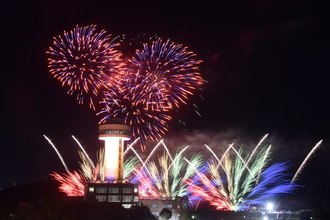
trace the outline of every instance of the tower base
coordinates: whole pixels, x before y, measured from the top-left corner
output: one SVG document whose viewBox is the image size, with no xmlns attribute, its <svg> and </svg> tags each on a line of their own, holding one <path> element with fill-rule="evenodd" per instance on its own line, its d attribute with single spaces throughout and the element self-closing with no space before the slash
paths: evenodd
<svg viewBox="0 0 330 220">
<path fill-rule="evenodd" d="M 102 202 L 117 203 L 122 204 L 122 207 L 129 208 L 133 205 L 138 205 L 139 203 L 138 184 L 128 183 L 118 183 L 96 182 L 88 182 L 85 187 L 85 201 L 95 201 Z"/>
</svg>

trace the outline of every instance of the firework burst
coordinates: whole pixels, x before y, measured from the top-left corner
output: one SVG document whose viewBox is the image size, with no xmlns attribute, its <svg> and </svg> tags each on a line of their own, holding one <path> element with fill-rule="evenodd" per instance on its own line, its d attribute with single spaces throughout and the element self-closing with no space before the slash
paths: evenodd
<svg viewBox="0 0 330 220">
<path fill-rule="evenodd" d="M 170 115 L 171 111 L 177 112 L 182 105 L 188 105 L 189 98 L 193 96 L 195 91 L 203 84 L 203 80 L 197 68 L 202 61 L 195 59 L 196 55 L 185 47 L 170 41 L 171 40 L 164 41 L 159 37 L 150 44 L 145 43 L 142 50 L 136 50 L 135 54 L 128 62 L 126 72 L 116 85 L 111 86 L 104 94 L 103 102 L 104 108 L 97 114 L 107 114 L 99 121 L 102 123 L 110 118 L 120 118 L 124 119 L 125 123 L 131 126 L 133 139 L 140 138 L 143 150 L 145 147 L 144 142 L 148 139 L 154 141 L 158 141 L 165 135 L 168 130 L 168 123 L 173 119 Z"/>
<path fill-rule="evenodd" d="M 120 43 L 125 44 L 125 35 L 112 39 L 110 34 L 107 34 L 105 30 L 97 31 L 96 25 L 90 25 L 81 27 L 77 26 L 73 29 L 53 38 L 53 45 L 46 51 L 48 58 L 48 67 L 51 74 L 64 85 L 68 87 L 68 94 L 75 95 L 80 104 L 88 102 L 91 109 L 96 110 L 96 104 L 103 104 L 98 114 L 107 114 L 100 120 L 100 124 L 110 118 L 121 118 L 132 127 L 132 139 L 140 138 L 144 150 L 146 140 L 159 141 L 168 130 L 168 124 L 172 119 L 170 111 L 178 112 L 182 106 L 188 106 L 189 100 L 201 86 L 204 82 L 199 70 L 200 60 L 196 59 L 197 55 L 184 46 L 168 40 L 164 41 L 159 37 L 152 37 L 145 43 L 141 42 L 142 48 L 131 50 L 133 45 L 140 44 L 140 40 L 134 40 L 135 44 L 129 46 L 130 50 L 121 47 Z M 131 51 L 123 55 L 119 50 Z"/>
<path fill-rule="evenodd" d="M 104 108 L 97 114 L 106 114 L 100 121 L 100 123 L 104 123 L 106 121 L 111 118 L 119 118 L 124 119 L 124 123 L 131 126 L 132 136 L 132 140 L 139 138 L 141 143 L 142 149 L 145 149 L 145 141 L 149 139 L 154 141 L 158 141 L 165 135 L 168 130 L 167 124 L 171 121 L 172 117 L 163 109 L 149 109 L 143 99 L 144 94 L 143 90 L 137 91 L 138 84 L 132 89 L 128 86 L 129 81 L 125 81 L 125 85 L 119 88 L 116 86 L 112 86 L 109 90 L 104 93 L 104 98 L 102 102 L 104 104 Z"/>
<path fill-rule="evenodd" d="M 78 101 L 81 105 L 87 99 L 91 108 L 95 109 L 95 103 L 100 92 L 106 89 L 108 84 L 111 84 L 121 75 L 123 66 L 121 55 L 116 48 L 118 45 L 111 42 L 111 35 L 107 34 L 105 30 L 98 32 L 96 30 L 96 25 L 92 25 L 81 27 L 77 25 L 74 29 L 68 32 L 64 31 L 64 34 L 54 38 L 53 44 L 46 53 L 48 54 L 48 67 L 51 74 L 62 83 L 62 86 L 69 86 L 68 94 L 72 95 L 76 95 Z"/>
<path fill-rule="evenodd" d="M 157 103 L 160 101 L 171 108 L 178 108 L 183 104 L 187 105 L 189 99 L 199 87 L 203 84 L 203 80 L 198 70 L 199 65 L 202 61 L 196 59 L 196 54 L 188 50 L 188 48 L 169 40 L 164 41 L 159 37 L 150 44 L 144 42 L 142 50 L 136 50 L 136 55 L 131 58 L 129 66 L 134 66 L 133 71 L 138 73 L 142 76 L 138 82 L 138 83 L 147 85 L 145 88 L 148 94 L 147 98 L 149 103 Z"/>
</svg>

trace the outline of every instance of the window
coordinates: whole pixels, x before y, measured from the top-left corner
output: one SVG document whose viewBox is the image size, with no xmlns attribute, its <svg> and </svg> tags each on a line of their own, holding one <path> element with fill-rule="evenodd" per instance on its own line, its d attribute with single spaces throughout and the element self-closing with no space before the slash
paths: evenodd
<svg viewBox="0 0 330 220">
<path fill-rule="evenodd" d="M 98 202 L 102 202 L 106 201 L 106 196 L 104 195 L 96 195 L 95 197 Z"/>
<path fill-rule="evenodd" d="M 133 200 L 133 196 L 131 195 L 123 195 L 122 198 L 122 202 L 132 202 Z"/>
<path fill-rule="evenodd" d="M 151 204 L 150 207 L 153 208 L 157 207 L 157 204 Z"/>
<path fill-rule="evenodd" d="M 112 194 L 119 193 L 119 188 L 117 187 L 109 187 L 108 189 L 109 195 L 111 193 Z"/>
<path fill-rule="evenodd" d="M 172 208 L 172 204 L 163 204 L 163 207 L 166 208 Z"/>
<path fill-rule="evenodd" d="M 133 192 L 133 188 L 124 187 L 123 189 L 122 187 L 122 192 L 126 194 L 131 194 Z"/>
<path fill-rule="evenodd" d="M 107 193 L 107 187 L 96 187 L 96 193 Z"/>
<path fill-rule="evenodd" d="M 109 195 L 108 198 L 108 202 L 120 202 L 120 196 L 116 195 Z"/>
<path fill-rule="evenodd" d="M 139 200 L 138 196 L 134 196 L 134 202 L 138 202 Z"/>
<path fill-rule="evenodd" d="M 94 192 L 94 187 L 89 187 L 89 192 Z"/>
</svg>

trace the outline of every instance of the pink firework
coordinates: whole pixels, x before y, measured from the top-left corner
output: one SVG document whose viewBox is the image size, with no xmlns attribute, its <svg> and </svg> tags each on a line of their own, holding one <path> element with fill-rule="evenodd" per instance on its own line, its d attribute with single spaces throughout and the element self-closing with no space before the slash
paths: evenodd
<svg viewBox="0 0 330 220">
<path fill-rule="evenodd" d="M 118 45 L 111 42 L 111 35 L 107 34 L 105 30 L 98 32 L 96 30 L 96 25 L 92 25 L 81 27 L 77 25 L 74 29 L 68 32 L 64 31 L 64 34 L 54 38 L 53 44 L 46 53 L 48 54 L 48 67 L 51 74 L 62 83 L 62 86 L 69 86 L 68 94 L 72 95 L 76 95 L 77 99 L 80 104 L 84 103 L 84 100 L 88 100 L 90 108 L 95 109 L 95 102 L 99 93 L 107 88 L 107 84 L 112 83 L 121 75 L 123 66 L 121 55 L 116 48 Z"/>
</svg>

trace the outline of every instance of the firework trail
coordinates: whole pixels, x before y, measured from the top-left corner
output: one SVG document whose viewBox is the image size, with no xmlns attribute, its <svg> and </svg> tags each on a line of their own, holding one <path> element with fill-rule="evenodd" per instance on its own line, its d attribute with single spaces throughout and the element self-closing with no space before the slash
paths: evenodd
<svg viewBox="0 0 330 220">
<path fill-rule="evenodd" d="M 158 161 L 150 161 L 143 163 L 145 164 L 135 171 L 135 178 L 139 183 L 139 188 L 140 198 L 157 197 L 167 197 L 174 198 L 177 196 L 183 196 L 187 194 L 187 185 L 185 182 L 185 180 L 193 176 L 194 172 L 195 172 L 194 168 L 200 166 L 202 162 L 202 158 L 200 154 L 194 154 L 190 160 L 194 167 L 189 166 L 185 161 L 183 156 L 183 152 L 188 148 L 188 146 L 184 148 L 180 148 L 172 160 L 168 152 L 166 150 L 162 156 L 158 157 Z"/>
<path fill-rule="evenodd" d="M 87 180 L 91 180 L 95 181 L 98 179 L 100 170 L 100 166 L 99 163 L 95 166 L 92 164 L 90 162 L 85 153 L 81 151 L 78 151 L 79 157 L 80 155 L 81 161 L 79 162 L 80 168 L 80 169 L 79 173 Z"/>
<path fill-rule="evenodd" d="M 124 157 L 128 152 L 130 150 L 134 150 L 133 145 L 140 139 L 138 138 L 136 139 L 130 144 L 129 144 L 123 154 L 124 154 Z"/>
<path fill-rule="evenodd" d="M 151 151 L 146 159 L 147 160 L 143 160 L 136 150 L 133 147 L 134 143 L 139 139 L 136 139 L 133 143 L 129 145 L 127 149 L 124 152 L 124 157 L 126 153 L 127 154 L 129 150 L 133 151 L 134 155 L 135 154 L 139 161 L 142 165 L 143 166 L 139 169 L 143 169 L 146 164 L 149 160 L 149 159 L 154 153 L 161 144 L 163 144 L 164 147 L 168 153 L 169 155 L 169 152 L 166 146 L 163 142 L 163 140 L 159 141 L 156 145 L 156 146 L 152 148 L 152 151 Z"/>
<path fill-rule="evenodd" d="M 261 139 L 252 152 L 249 158 L 246 163 L 249 164 L 250 160 L 253 158 L 254 154 L 257 150 L 258 148 L 268 136 L 268 134 L 265 134 L 267 135 L 263 135 L 265 136 Z"/>
<path fill-rule="evenodd" d="M 85 150 L 77 139 L 73 136 L 73 138 L 78 144 L 81 150 L 77 150 L 81 160 L 79 163 L 81 170 L 71 172 L 68 168 L 65 162 L 57 149 L 50 139 L 44 135 L 44 136 L 54 149 L 60 158 L 63 165 L 67 173 L 65 174 L 60 174 L 56 172 L 52 172 L 50 175 L 57 181 L 60 183 L 59 190 L 62 192 L 66 193 L 67 196 L 84 196 L 84 187 L 87 181 L 104 181 L 104 172 L 103 174 L 104 166 L 104 148 L 101 148 L 98 152 L 98 160 L 96 166 L 92 161 Z M 131 179 L 132 175 L 139 163 L 139 159 L 135 156 L 131 156 L 124 160 L 124 166 L 123 177 L 125 181 Z"/>
<path fill-rule="evenodd" d="M 249 209 L 249 206 L 254 205 L 260 205 L 265 207 L 266 201 L 269 201 L 269 199 L 274 199 L 282 195 L 289 194 L 293 192 L 299 186 L 295 184 L 290 183 L 290 174 L 286 173 L 288 169 L 288 165 L 286 162 L 276 163 L 272 165 L 261 173 L 260 180 L 257 185 L 253 187 L 251 191 L 244 201 L 242 202 L 241 209 Z"/>
<path fill-rule="evenodd" d="M 217 156 L 209 161 L 202 167 L 198 171 L 196 167 L 196 173 L 194 177 L 187 180 L 188 188 L 190 195 L 190 201 L 194 204 L 201 200 L 207 201 L 218 210 L 231 210 L 236 211 L 246 209 L 246 204 L 259 204 L 265 199 L 292 192 L 297 185 L 290 185 L 289 181 L 284 178 L 288 176 L 284 172 L 287 168 L 282 164 L 275 164 L 265 170 L 270 153 L 269 151 L 270 147 L 263 147 L 255 157 L 251 160 L 251 155 L 256 154 L 256 150 L 249 156 L 243 156 L 243 149 L 236 151 L 231 144 L 220 160 Z M 234 152 L 234 157 L 230 156 L 230 152 Z M 223 163 L 220 166 L 219 162 Z M 258 149 L 259 143 L 256 147 Z"/>
<path fill-rule="evenodd" d="M 262 168 L 264 164 L 268 162 L 266 161 L 267 159 L 265 156 L 261 162 L 261 164 Z M 255 183 L 258 183 L 260 175 L 261 175 L 262 170 L 260 168 L 257 178 L 257 182 Z M 266 153 L 268 156 L 271 146 L 271 145 L 267 148 Z"/>
<path fill-rule="evenodd" d="M 158 108 L 163 105 L 163 107 L 169 106 L 171 108 L 175 107 L 179 108 L 182 104 L 186 105 L 189 98 L 204 82 L 198 70 L 199 65 L 202 61 L 195 58 L 196 54 L 188 50 L 188 48 L 169 40 L 164 41 L 159 37 L 150 44 L 144 42 L 142 50 L 136 50 L 136 54 L 128 61 L 134 65 L 133 70 L 135 72 L 139 72 L 142 77 L 137 80 L 137 83 L 145 85 L 148 95 L 148 103 L 152 105 L 156 104 Z M 161 99 L 162 101 L 162 105 L 157 105 Z"/>
<path fill-rule="evenodd" d="M 63 35 L 53 38 L 53 44 L 46 53 L 48 54 L 48 67 L 51 74 L 62 83 L 62 86 L 69 86 L 68 94 L 72 95 L 76 95 L 78 101 L 81 105 L 87 98 L 90 108 L 95 109 L 95 102 L 98 103 L 97 98 L 98 94 L 107 88 L 107 84 L 111 84 L 122 74 L 123 65 L 121 55 L 116 48 L 118 45 L 111 42 L 111 35 L 107 34 L 105 30 L 98 32 L 96 30 L 96 25 L 92 25 L 81 27 L 77 25 L 74 29 L 68 32 L 64 31 Z"/>
<path fill-rule="evenodd" d="M 228 210 L 230 209 L 230 205 L 227 200 L 224 196 L 225 193 L 221 193 L 221 192 L 216 185 L 212 181 L 212 180 L 208 178 L 206 174 L 207 172 L 204 165 L 201 169 L 199 169 L 194 167 L 190 162 L 191 161 L 186 160 L 189 165 L 195 169 L 195 177 L 192 179 L 187 179 L 186 182 L 188 185 L 189 200 L 192 206 L 195 206 L 195 210 L 197 207 L 202 200 L 204 201 L 208 201 L 210 204 L 218 209 Z M 218 175 L 215 181 L 219 180 L 221 185 L 222 184 L 221 179 L 222 178 Z"/>
<path fill-rule="evenodd" d="M 54 179 L 60 183 L 59 190 L 62 192 L 66 193 L 67 196 L 84 196 L 84 187 L 86 182 L 93 181 L 104 181 L 104 175 L 102 172 L 102 163 L 101 159 L 94 170 L 92 166 L 91 166 L 88 160 L 85 156 L 86 155 L 79 150 L 79 155 L 81 158 L 82 162 L 80 162 L 80 169 L 77 173 L 77 171 L 70 172 L 66 174 L 61 174 L 54 172 L 50 175 L 54 177 Z M 137 157 L 128 157 L 124 163 L 124 176 L 123 176 L 125 180 L 130 179 L 135 167 L 137 167 L 138 161 Z"/>
<path fill-rule="evenodd" d="M 63 166 L 64 166 L 65 169 L 68 174 L 70 173 L 70 172 L 64 160 L 58 150 L 49 138 L 45 135 L 43 135 L 44 137 L 49 143 L 53 148 L 57 154 L 61 161 Z"/>
<path fill-rule="evenodd" d="M 293 178 L 292 179 L 291 183 L 293 183 L 297 180 L 299 176 L 306 164 L 309 159 L 313 154 L 320 146 L 321 145 L 323 140 L 320 140 L 313 148 L 306 157 L 296 172 Z"/>
<path fill-rule="evenodd" d="M 55 146 L 51 141 L 46 135 L 43 135 L 44 137 L 49 143 L 53 148 L 59 157 L 67 173 L 61 175 L 55 172 L 51 173 L 50 175 L 54 177 L 54 179 L 58 181 L 60 184 L 59 189 L 60 191 L 65 193 L 69 196 L 80 196 L 84 195 L 84 183 L 83 178 L 80 174 L 75 171 L 74 172 L 70 172 L 64 160 L 59 152 Z"/>
<path fill-rule="evenodd" d="M 90 164 L 93 168 L 94 170 L 95 168 L 93 161 L 92 161 L 87 153 L 83 147 L 80 143 L 77 138 L 75 138 L 72 134 L 72 137 L 76 142 L 86 157 Z"/>
</svg>

